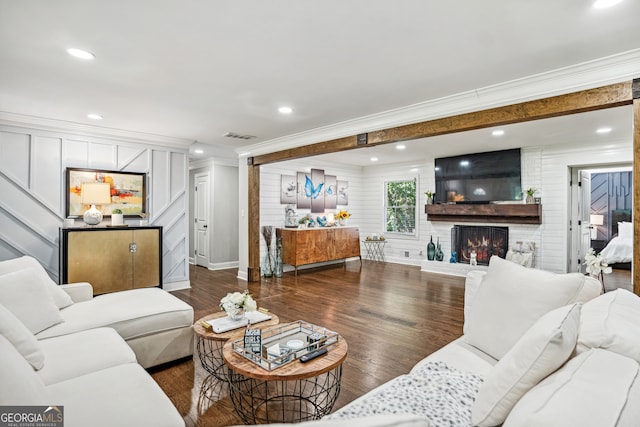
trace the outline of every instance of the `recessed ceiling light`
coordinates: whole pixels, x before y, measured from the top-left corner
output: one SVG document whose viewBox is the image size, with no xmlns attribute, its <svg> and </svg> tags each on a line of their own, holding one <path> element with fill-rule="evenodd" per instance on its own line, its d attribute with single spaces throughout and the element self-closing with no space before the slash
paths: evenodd
<svg viewBox="0 0 640 427">
<path fill-rule="evenodd" d="M 93 113 L 89 113 L 91 114 L 87 114 L 87 117 L 93 120 L 101 120 L 104 118 L 101 115 Z"/>
<path fill-rule="evenodd" d="M 278 107 L 278 111 L 282 114 L 291 114 L 293 111 L 292 107 L 284 106 L 279 108 Z"/>
<path fill-rule="evenodd" d="M 505 134 L 505 131 L 500 129 L 495 129 L 497 130 L 493 130 L 491 134 L 494 136 L 501 136 Z"/>
<path fill-rule="evenodd" d="M 623 0 L 596 0 L 593 5 L 594 8 L 598 9 L 602 9 L 611 7 L 621 2 Z"/>
<path fill-rule="evenodd" d="M 399 144 L 394 147 L 398 150 L 403 150 L 407 147 L 403 144 Z"/>
<path fill-rule="evenodd" d="M 371 156 L 370 161 L 375 162 L 379 161 L 378 160 L 378 158 L 376 157 L 372 157 Z"/>
<path fill-rule="evenodd" d="M 77 58 L 85 60 L 91 60 L 95 59 L 95 55 L 92 53 L 88 51 L 82 49 L 74 48 L 70 48 L 66 50 L 69 54 Z"/>
<path fill-rule="evenodd" d="M 205 152 L 201 149 L 195 149 L 194 152 L 196 154 L 202 154 Z"/>
<path fill-rule="evenodd" d="M 604 134 L 608 133 L 612 131 L 612 128 L 608 127 L 601 127 L 603 128 L 599 128 L 595 131 L 599 134 Z"/>
<path fill-rule="evenodd" d="M 463 160 L 459 162 L 460 166 L 465 167 L 469 166 L 469 161 L 467 160 Z"/>
</svg>

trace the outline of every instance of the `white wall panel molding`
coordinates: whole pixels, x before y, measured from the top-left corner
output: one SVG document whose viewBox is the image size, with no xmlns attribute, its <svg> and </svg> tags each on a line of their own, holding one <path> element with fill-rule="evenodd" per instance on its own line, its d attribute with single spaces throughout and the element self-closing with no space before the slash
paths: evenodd
<svg viewBox="0 0 640 427">
<path fill-rule="evenodd" d="M 186 186 L 188 170 L 187 157 L 188 149 L 178 145 L 168 149 L 162 145 L 167 140 L 157 140 L 152 144 L 141 139 L 119 139 L 113 135 L 102 135 L 90 132 L 78 133 L 76 129 L 41 126 L 37 124 L 20 127 L 15 122 L 7 123 L 6 116 L 0 115 L 0 139 L 0 259 L 6 259 L 21 255 L 31 255 L 38 259 L 56 281 L 58 274 L 58 230 L 62 223 L 66 207 L 66 192 L 65 171 L 67 167 L 88 168 L 142 172 L 148 173 L 147 200 L 153 225 L 162 225 L 167 231 L 163 236 L 164 247 L 170 249 L 163 258 L 163 263 L 172 274 L 163 276 L 163 282 L 168 283 L 176 282 L 188 284 L 188 250 L 185 244 L 188 239 L 187 199 Z"/>
<path fill-rule="evenodd" d="M 123 140 L 145 144 L 153 144 L 168 147 L 187 147 L 194 142 L 188 139 L 118 129 L 102 127 L 38 117 L 5 112 L 0 112 L 0 123 L 8 126 L 27 127 L 57 133 L 62 132 L 69 135 L 73 135 L 114 139 L 119 141 Z"/>
<path fill-rule="evenodd" d="M 119 146 L 117 149 L 117 170 L 122 171 L 131 171 L 148 173 L 148 167 L 149 163 L 148 154 L 148 149 L 136 147 L 125 147 Z M 145 167 L 142 171 L 137 165 L 144 161 Z"/>
</svg>

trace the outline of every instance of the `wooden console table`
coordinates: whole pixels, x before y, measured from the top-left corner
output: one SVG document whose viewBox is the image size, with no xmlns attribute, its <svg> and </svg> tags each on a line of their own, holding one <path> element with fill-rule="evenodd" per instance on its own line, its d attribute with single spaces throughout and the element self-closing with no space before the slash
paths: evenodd
<svg viewBox="0 0 640 427">
<path fill-rule="evenodd" d="M 361 259 L 359 227 L 320 227 L 303 229 L 287 228 L 276 228 L 276 236 L 282 238 L 282 263 L 294 266 L 297 275 L 298 266 L 303 265 L 356 257 Z"/>
</svg>

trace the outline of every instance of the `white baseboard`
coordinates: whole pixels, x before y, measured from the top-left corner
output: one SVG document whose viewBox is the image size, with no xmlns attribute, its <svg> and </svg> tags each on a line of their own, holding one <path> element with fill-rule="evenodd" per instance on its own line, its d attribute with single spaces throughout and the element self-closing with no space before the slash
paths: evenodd
<svg viewBox="0 0 640 427">
<path fill-rule="evenodd" d="M 177 282 L 163 283 L 162 288 L 167 291 L 169 291 L 169 292 L 183 289 L 187 289 L 191 288 L 190 283 L 190 281 L 179 281 L 181 282 Z"/>
</svg>

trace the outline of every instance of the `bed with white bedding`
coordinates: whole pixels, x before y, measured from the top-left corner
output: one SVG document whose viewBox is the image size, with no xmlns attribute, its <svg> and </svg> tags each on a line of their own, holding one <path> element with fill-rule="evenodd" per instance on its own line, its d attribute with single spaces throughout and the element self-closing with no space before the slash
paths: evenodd
<svg viewBox="0 0 640 427">
<path fill-rule="evenodd" d="M 613 238 L 601 252 L 603 258 L 609 265 L 619 263 L 627 263 L 632 261 L 633 253 L 633 237 L 623 238 L 618 236 Z"/>
<path fill-rule="evenodd" d="M 630 219 L 630 211 L 619 211 L 613 210 L 612 215 L 613 219 L 612 230 L 614 237 L 609 241 L 604 249 L 600 253 L 608 265 L 627 263 L 631 263 L 633 256 L 633 223 L 627 220 L 619 221 L 614 220 L 622 217 Z"/>
</svg>

